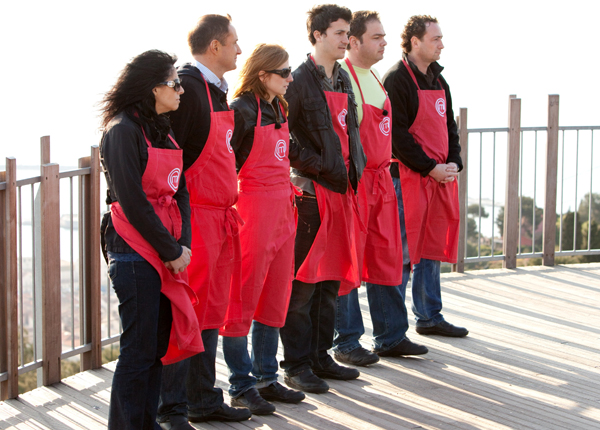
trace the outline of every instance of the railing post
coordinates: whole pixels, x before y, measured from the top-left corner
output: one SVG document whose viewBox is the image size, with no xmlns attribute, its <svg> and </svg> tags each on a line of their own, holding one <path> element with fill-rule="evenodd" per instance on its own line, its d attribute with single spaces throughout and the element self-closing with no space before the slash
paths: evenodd
<svg viewBox="0 0 600 430">
<path fill-rule="evenodd" d="M 43 341 L 43 385 L 49 385 L 60 382 L 61 374 L 62 333 L 61 322 L 61 298 L 60 233 L 59 166 L 55 164 L 43 164 L 41 168 L 41 185 L 42 235 L 41 239 L 42 251 L 42 305 Z"/>
<path fill-rule="evenodd" d="M 468 143 L 467 114 L 467 108 L 460 108 L 460 114 L 458 119 L 459 133 L 459 140 L 461 147 L 461 151 L 460 155 L 463 163 L 463 168 L 459 174 L 458 178 L 459 196 L 460 220 L 458 251 L 458 257 L 457 262 L 453 267 L 453 271 L 464 274 L 466 247 L 466 243 L 467 209 L 468 205 L 467 198 L 468 172 Z"/>
<path fill-rule="evenodd" d="M 80 273 L 84 275 L 80 282 L 81 339 L 85 342 L 91 344 L 91 351 L 81 355 L 81 371 L 102 367 L 101 344 L 101 312 L 100 235 L 99 231 L 100 221 L 100 170 L 99 151 L 97 146 L 92 146 L 91 157 L 84 157 L 79 160 L 79 167 L 90 167 L 90 176 L 80 176 L 80 221 L 79 225 L 80 243 Z"/>
<path fill-rule="evenodd" d="M 3 250 L 4 260 L 4 286 L 2 293 L 4 303 L 6 327 L 5 347 L 6 369 L 9 378 L 1 384 L 1 399 L 14 398 L 18 397 L 18 353 L 19 349 L 18 314 L 18 290 L 17 237 L 17 215 L 16 158 L 6 157 L 6 184 L 3 215 L 4 236 L 4 246 Z"/>
<path fill-rule="evenodd" d="M 545 200 L 543 221 L 544 225 L 543 242 L 543 266 L 554 266 L 555 254 L 556 230 L 556 206 L 558 151 L 559 123 L 559 95 L 548 95 L 548 121 L 547 138 L 546 161 L 546 179 Z"/>
<path fill-rule="evenodd" d="M 2 256 L 0 259 L 0 374 L 8 371 L 7 363 L 8 359 L 8 338 L 7 303 L 7 281 L 6 277 L 7 269 L 7 239 L 6 206 L 6 201 L 7 192 L 4 190 L 0 190 L 0 212 L 1 216 L 0 231 L 0 248 L 2 251 Z M 0 401 L 7 400 L 7 389 L 8 381 L 0 381 Z M 6 171 L 0 171 L 0 184 L 6 182 Z"/>
<path fill-rule="evenodd" d="M 48 164 L 51 162 L 50 153 L 50 136 L 43 136 L 40 140 L 40 166 L 43 166 L 44 164 Z"/>
<path fill-rule="evenodd" d="M 503 251 L 504 255 L 503 268 L 513 269 L 517 267 L 516 260 L 518 245 L 518 236 L 520 223 L 519 216 L 519 175 L 520 141 L 521 100 L 510 95 L 509 100 L 509 127 L 507 151 L 507 163 L 506 188 L 504 214 L 504 226 Z"/>
</svg>

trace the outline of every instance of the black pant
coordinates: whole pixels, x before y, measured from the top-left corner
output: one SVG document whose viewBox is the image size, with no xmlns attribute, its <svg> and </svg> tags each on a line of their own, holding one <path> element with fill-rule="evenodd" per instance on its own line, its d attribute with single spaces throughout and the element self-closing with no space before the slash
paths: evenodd
<svg viewBox="0 0 600 430">
<path fill-rule="evenodd" d="M 188 411 L 196 415 L 209 415 L 220 407 L 223 403 L 223 394 L 220 388 L 215 387 L 216 375 L 215 361 L 218 342 L 218 329 L 202 330 L 202 335 L 205 351 L 186 359 L 164 367 L 160 395 L 160 402 L 158 408 L 158 422 L 168 421 L 170 416 L 175 415 L 188 416 Z"/>
<path fill-rule="evenodd" d="M 289 375 L 295 375 L 308 368 L 320 369 L 326 367 L 333 361 L 326 351 L 332 347 L 335 323 L 336 300 L 340 285 L 340 281 L 324 281 L 313 284 L 309 284 L 294 280 L 293 284 L 289 307 L 284 327 L 279 330 L 284 349 L 284 360 L 279 364 Z M 295 244 L 295 272 L 300 267 L 307 255 L 313 243 L 320 225 L 320 217 L 316 197 L 296 197 L 296 203 L 298 210 L 298 223 Z"/>
</svg>

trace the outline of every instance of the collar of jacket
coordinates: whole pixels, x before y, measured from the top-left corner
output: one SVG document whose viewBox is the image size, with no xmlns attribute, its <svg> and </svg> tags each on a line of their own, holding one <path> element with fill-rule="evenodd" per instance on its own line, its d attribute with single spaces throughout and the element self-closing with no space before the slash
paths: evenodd
<svg viewBox="0 0 600 430">
<path fill-rule="evenodd" d="M 432 75 L 431 82 L 436 82 L 444 68 L 437 61 L 430 64 L 427 71 L 431 71 Z M 425 81 L 429 82 L 427 75 L 423 74 L 413 62 L 409 60 L 407 53 L 403 53 L 402 56 L 404 60 L 406 60 L 409 65 L 413 71 L 415 73 L 422 76 Z"/>
</svg>

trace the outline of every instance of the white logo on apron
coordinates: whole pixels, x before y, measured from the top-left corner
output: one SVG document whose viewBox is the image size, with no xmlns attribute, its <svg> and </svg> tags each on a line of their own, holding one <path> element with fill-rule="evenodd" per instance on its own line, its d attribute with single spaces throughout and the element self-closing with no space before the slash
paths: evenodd
<svg viewBox="0 0 600 430">
<path fill-rule="evenodd" d="M 382 121 L 380 122 L 379 127 L 380 131 L 386 136 L 389 136 L 390 130 L 390 121 L 389 117 L 384 117 Z"/>
<path fill-rule="evenodd" d="M 338 119 L 341 126 L 345 128 L 346 126 L 346 121 L 347 111 L 348 110 L 344 109 L 338 114 Z"/>
<path fill-rule="evenodd" d="M 444 117 L 446 112 L 446 105 L 445 100 L 444 98 L 440 98 L 436 100 L 435 105 L 436 110 L 440 116 Z"/>
<path fill-rule="evenodd" d="M 168 178 L 168 183 L 170 187 L 171 187 L 173 191 L 177 192 L 179 181 L 181 171 L 179 168 L 175 168 L 169 173 Z"/>
<path fill-rule="evenodd" d="M 275 157 L 280 161 L 284 159 L 286 154 L 286 143 L 285 141 L 281 139 L 282 140 L 277 141 L 275 148 Z"/>
<path fill-rule="evenodd" d="M 233 151 L 233 149 L 230 143 L 232 137 L 233 131 L 230 129 L 229 129 L 226 134 L 226 145 L 229 152 L 232 153 Z"/>
</svg>

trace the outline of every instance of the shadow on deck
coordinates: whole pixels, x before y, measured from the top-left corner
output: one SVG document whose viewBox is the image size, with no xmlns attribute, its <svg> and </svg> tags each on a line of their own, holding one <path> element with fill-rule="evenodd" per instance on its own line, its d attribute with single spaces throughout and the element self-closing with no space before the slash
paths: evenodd
<svg viewBox="0 0 600 430">
<path fill-rule="evenodd" d="M 446 274 L 442 278 L 445 317 L 454 324 L 466 326 L 471 334 L 463 339 L 418 336 L 411 325 L 408 335 L 429 348 L 429 354 L 416 358 L 386 358 L 367 368 L 361 368 L 361 377 L 354 381 L 328 381 L 332 390 L 326 395 L 307 395 L 307 400 L 297 405 L 276 404 L 277 412 L 271 416 L 261 416 L 242 423 L 206 423 L 195 427 L 205 429 L 410 429 L 600 429 L 600 263 L 549 267 L 530 267 L 513 270 L 493 270 Z M 77 374 L 53 386 L 40 388 L 12 400 L 0 403 L 0 429 L 106 429 L 110 386 L 114 367 L 112 363 L 100 369 Z M 367 331 L 364 346 L 369 348 L 370 322 L 365 292 L 362 288 L 360 296 Z M 219 387 L 227 387 L 227 370 L 220 354 L 217 365 Z"/>
</svg>

